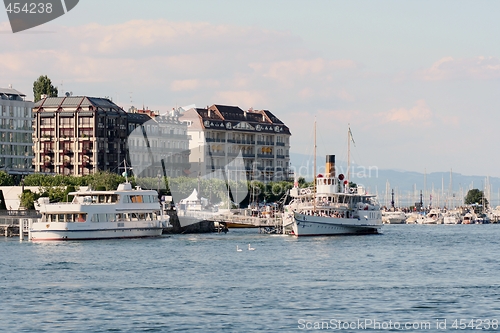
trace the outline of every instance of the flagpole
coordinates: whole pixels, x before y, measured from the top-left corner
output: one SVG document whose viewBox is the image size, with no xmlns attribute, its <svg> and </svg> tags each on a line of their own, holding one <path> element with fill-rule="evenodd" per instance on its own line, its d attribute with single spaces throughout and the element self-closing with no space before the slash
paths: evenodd
<svg viewBox="0 0 500 333">
<path fill-rule="evenodd" d="M 316 144 L 316 117 L 315 115 L 314 124 L 314 163 L 313 186 L 313 194 L 314 192 L 313 201 L 313 211 L 317 210 L 316 209 L 316 189 L 317 191 L 316 184 L 316 171 L 317 173 L 316 166 L 316 152 L 317 147 Z"/>
<path fill-rule="evenodd" d="M 350 124 L 348 124 L 348 148 L 347 165 L 347 180 L 348 182 L 347 187 L 349 187 L 350 177 L 350 139 L 351 141 L 350 132 Z"/>
</svg>

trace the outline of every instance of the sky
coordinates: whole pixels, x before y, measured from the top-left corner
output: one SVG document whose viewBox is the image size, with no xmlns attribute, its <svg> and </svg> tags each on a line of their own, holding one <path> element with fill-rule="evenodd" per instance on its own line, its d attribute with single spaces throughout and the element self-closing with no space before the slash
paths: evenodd
<svg viewBox="0 0 500 333">
<path fill-rule="evenodd" d="M 174 107 L 194 104 L 199 107 L 215 104 L 236 105 L 243 109 L 268 109 L 289 127 L 292 134 L 291 152 L 311 156 L 316 121 L 318 155 L 334 154 L 345 160 L 347 156 L 347 130 L 350 125 L 354 141 L 350 157 L 359 165 L 426 173 L 452 170 L 461 174 L 500 177 L 500 155 L 495 152 L 500 136 L 500 45 L 497 41 L 500 31 L 500 3 L 493 1 L 344 1 L 326 0 L 294 1 L 187 0 L 179 1 L 157 0 L 81 0 L 75 8 L 63 16 L 33 29 L 13 34 L 5 11 L 0 10 L 0 63 L 0 87 L 12 86 L 32 99 L 32 83 L 41 75 L 47 75 L 62 93 L 110 98 L 126 110 L 132 105 L 165 112 Z"/>
</svg>

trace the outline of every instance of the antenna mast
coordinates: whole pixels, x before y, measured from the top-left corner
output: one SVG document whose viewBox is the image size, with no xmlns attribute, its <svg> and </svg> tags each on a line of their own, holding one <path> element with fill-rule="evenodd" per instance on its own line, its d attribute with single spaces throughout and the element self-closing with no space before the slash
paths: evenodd
<svg viewBox="0 0 500 333">
<path fill-rule="evenodd" d="M 347 164 L 347 179 L 348 183 L 347 185 L 349 188 L 350 176 L 350 141 L 351 139 L 350 124 L 348 124 L 348 147 Z"/>
<path fill-rule="evenodd" d="M 313 211 L 317 210 L 316 209 L 316 189 L 317 191 L 316 184 L 316 176 L 317 172 L 316 167 L 316 147 L 317 149 L 316 140 L 316 118 L 315 116 L 314 125 L 314 163 L 313 161 L 314 166 L 313 185 L 313 196 L 314 194 L 313 201 Z"/>
</svg>

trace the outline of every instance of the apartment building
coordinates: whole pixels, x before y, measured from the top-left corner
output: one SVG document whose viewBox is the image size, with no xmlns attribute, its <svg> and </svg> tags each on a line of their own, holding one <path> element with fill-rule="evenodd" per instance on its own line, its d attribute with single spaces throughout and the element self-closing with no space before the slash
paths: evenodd
<svg viewBox="0 0 500 333">
<path fill-rule="evenodd" d="M 245 111 L 236 106 L 215 105 L 205 108 L 193 108 L 185 111 L 181 119 L 188 127 L 188 134 L 191 138 L 190 143 L 191 156 L 190 154 L 191 169 L 190 174 L 194 176 L 205 176 L 222 169 L 228 171 L 230 163 L 240 155 L 243 159 L 242 163 L 248 180 L 257 180 L 265 182 L 289 179 L 290 149 L 290 138 L 291 134 L 288 127 L 272 113 L 267 110 L 251 110 Z"/>
<path fill-rule="evenodd" d="M 32 112 L 33 102 L 26 100 L 26 95 L 10 87 L 8 88 L 0 88 L 0 169 L 10 174 L 24 175 L 33 172 L 32 167 L 33 156 L 32 127 Z"/>
<path fill-rule="evenodd" d="M 33 110 L 33 120 L 34 168 L 36 172 L 70 175 L 87 175 L 100 170 L 120 173 L 120 167 L 126 158 L 127 122 L 127 112 L 108 99 L 83 96 L 68 96 L 66 97 L 47 97 L 35 103 Z"/>
</svg>

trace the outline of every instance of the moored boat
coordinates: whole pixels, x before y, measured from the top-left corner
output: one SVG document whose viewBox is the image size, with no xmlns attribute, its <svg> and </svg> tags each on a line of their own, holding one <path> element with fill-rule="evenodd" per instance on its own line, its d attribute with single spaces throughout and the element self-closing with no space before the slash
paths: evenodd
<svg viewBox="0 0 500 333">
<path fill-rule="evenodd" d="M 32 223 L 29 232 L 29 239 L 33 241 L 87 240 L 96 239 L 135 238 L 161 236 L 164 227 L 168 226 L 169 217 L 163 215 L 158 198 L 158 193 L 154 190 L 133 189 L 130 183 L 126 182 L 119 185 L 117 190 L 111 191 L 80 191 L 68 193 L 74 199 L 70 202 L 50 203 L 48 199 L 43 197 L 37 200 L 36 208 L 42 216 L 38 222 Z"/>
<path fill-rule="evenodd" d="M 401 211 L 384 211 L 386 212 L 382 212 L 382 220 L 384 224 L 404 224 L 406 221 L 407 217 L 405 213 Z"/>
<path fill-rule="evenodd" d="M 448 211 L 444 214 L 443 219 L 443 223 L 446 224 L 461 224 L 462 220 L 461 219 L 460 213 L 457 211 Z"/>
<path fill-rule="evenodd" d="M 372 234 L 377 233 L 382 225 L 381 210 L 375 196 L 367 194 L 362 186 L 355 188 L 350 188 L 348 182 L 338 183 L 344 179 L 343 175 L 335 176 L 335 155 L 327 155 L 326 175 L 317 175 L 314 188 L 301 189 L 296 186 L 290 190 L 289 194 L 293 199 L 285 208 L 283 216 L 283 226 L 286 230 L 291 228 L 291 234 L 298 236 L 341 235 Z"/>
<path fill-rule="evenodd" d="M 422 222 L 422 224 L 443 224 L 443 215 L 439 209 L 431 209 L 425 216 L 425 217 Z"/>
</svg>

